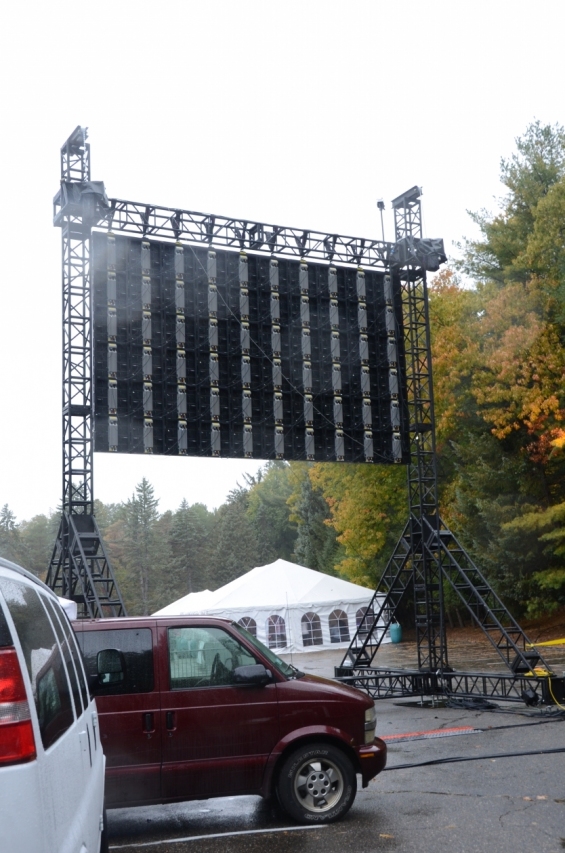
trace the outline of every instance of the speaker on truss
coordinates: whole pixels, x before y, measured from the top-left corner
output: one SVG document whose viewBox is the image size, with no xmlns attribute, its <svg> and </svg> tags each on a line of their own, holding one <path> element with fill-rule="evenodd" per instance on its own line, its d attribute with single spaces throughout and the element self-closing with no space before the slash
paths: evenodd
<svg viewBox="0 0 565 853">
<path fill-rule="evenodd" d="M 513 673 L 517 675 L 533 671 L 534 668 L 540 660 L 540 656 L 538 652 L 532 651 L 527 652 L 523 652 L 522 656 L 516 655 L 510 666 Z"/>
<path fill-rule="evenodd" d="M 418 266 L 428 272 L 436 272 L 447 259 L 444 249 L 444 244 L 442 238 L 426 238 L 404 237 L 395 244 L 391 254 L 391 262 L 397 266 L 411 265 Z"/>
</svg>

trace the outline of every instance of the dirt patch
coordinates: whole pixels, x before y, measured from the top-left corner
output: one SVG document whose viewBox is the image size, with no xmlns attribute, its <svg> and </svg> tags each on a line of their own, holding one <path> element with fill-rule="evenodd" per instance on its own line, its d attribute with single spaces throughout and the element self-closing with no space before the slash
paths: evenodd
<svg viewBox="0 0 565 853">
<path fill-rule="evenodd" d="M 520 625 L 533 642 L 539 642 L 565 638 L 565 608 L 547 617 L 542 617 L 532 620 L 524 620 Z"/>
<path fill-rule="evenodd" d="M 524 619 L 516 621 L 533 643 L 565 638 L 565 607 L 553 614 L 528 620 Z M 463 642 L 467 639 L 471 641 L 484 636 L 483 631 L 477 626 L 468 624 L 462 627 L 446 627 L 447 638 Z M 415 642 L 416 636 L 415 629 L 403 627 L 403 636 L 405 640 Z"/>
</svg>

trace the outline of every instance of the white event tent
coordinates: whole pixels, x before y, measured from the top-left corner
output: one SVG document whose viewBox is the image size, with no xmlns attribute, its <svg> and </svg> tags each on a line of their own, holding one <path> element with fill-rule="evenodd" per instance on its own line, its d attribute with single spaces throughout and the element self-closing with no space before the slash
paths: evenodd
<svg viewBox="0 0 565 853">
<path fill-rule="evenodd" d="M 188 615 L 206 615 L 232 619 L 242 624 L 267 646 L 281 653 L 348 648 L 362 618 L 370 604 L 374 591 L 341 579 L 300 566 L 279 558 L 273 563 L 255 568 L 215 591 L 206 590 L 189 594 L 158 611 L 155 615 L 165 616 Z"/>
</svg>

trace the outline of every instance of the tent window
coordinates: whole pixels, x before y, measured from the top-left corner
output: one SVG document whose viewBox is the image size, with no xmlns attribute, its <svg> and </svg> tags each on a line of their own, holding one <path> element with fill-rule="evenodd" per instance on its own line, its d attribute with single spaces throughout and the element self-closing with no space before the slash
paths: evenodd
<svg viewBox="0 0 565 853">
<path fill-rule="evenodd" d="M 252 636 L 257 637 L 257 626 L 256 622 L 253 618 L 245 616 L 240 619 L 237 624 L 241 625 L 245 629 L 249 632 Z"/>
<path fill-rule="evenodd" d="M 372 608 L 362 607 L 356 612 L 356 625 L 357 629 L 361 629 L 361 633 L 368 633 L 375 623 L 375 616 Z M 363 621 L 366 613 L 368 615 L 363 623 Z"/>
<path fill-rule="evenodd" d="M 278 615 L 271 615 L 267 621 L 267 636 L 269 648 L 281 648 L 287 646 L 285 623 L 284 619 Z"/>
<path fill-rule="evenodd" d="M 329 630 L 331 643 L 337 643 L 351 640 L 350 638 L 347 613 L 339 609 L 335 609 L 329 616 Z"/>
<path fill-rule="evenodd" d="M 320 617 L 315 612 L 308 612 L 302 616 L 301 621 L 303 646 L 321 645 L 323 642 Z"/>
</svg>

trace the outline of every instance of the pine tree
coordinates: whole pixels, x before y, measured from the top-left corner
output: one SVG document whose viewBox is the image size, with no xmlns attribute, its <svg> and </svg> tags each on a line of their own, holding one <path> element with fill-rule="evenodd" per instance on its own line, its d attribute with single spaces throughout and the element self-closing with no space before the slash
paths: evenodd
<svg viewBox="0 0 565 853">
<path fill-rule="evenodd" d="M 527 281 L 530 271 L 524 261 L 524 255 L 529 237 L 533 233 L 538 206 L 553 186 L 565 176 L 565 129 L 559 125 L 551 126 L 535 121 L 528 126 L 524 135 L 516 140 L 517 151 L 508 159 L 501 159 L 501 183 L 508 188 L 508 193 L 500 202 L 500 211 L 494 216 L 485 210 L 471 215 L 480 228 L 483 238 L 473 241 L 465 241 L 465 250 L 461 265 L 462 269 L 476 281 L 502 284 L 512 281 Z"/>
<path fill-rule="evenodd" d="M 290 465 L 286 462 L 277 461 L 268 463 L 261 472 L 256 482 L 248 482 L 248 516 L 255 528 L 258 546 L 258 564 L 267 564 L 280 558 L 288 560 L 292 558 L 297 532 L 289 513 L 288 500 L 292 492 L 292 486 L 290 476 Z"/>
<path fill-rule="evenodd" d="M 130 577 L 138 586 L 137 609 L 141 615 L 148 615 L 151 600 L 150 596 L 163 559 L 162 542 L 158 541 L 156 533 L 158 499 L 154 497 L 154 489 L 144 477 L 136 487 L 134 495 L 127 502 L 124 510 L 123 541 L 123 558 Z"/>
<path fill-rule="evenodd" d="M 248 516 L 249 498 L 248 490 L 238 487 L 229 494 L 226 503 L 217 511 L 214 529 L 215 544 L 209 576 L 211 587 L 215 590 L 260 564 L 259 555 L 259 548 L 256 527 Z"/>
<path fill-rule="evenodd" d="M 22 542 L 18 525 L 16 523 L 16 516 L 10 509 L 7 503 L 0 509 L 0 555 L 6 559 L 18 563 L 25 563 L 25 549 Z"/>
<path fill-rule="evenodd" d="M 206 584 L 208 570 L 209 550 L 208 544 L 213 521 L 213 516 L 203 504 L 190 505 L 184 498 L 172 519 L 170 535 L 171 558 L 171 575 L 176 597 L 181 597 L 186 594 L 204 589 Z"/>
<path fill-rule="evenodd" d="M 45 574 L 52 554 L 61 516 L 57 513 L 52 513 L 48 516 L 41 514 L 35 516 L 28 521 L 22 521 L 19 526 L 21 539 L 26 553 L 26 567 L 38 576 Z"/>
<path fill-rule="evenodd" d="M 294 557 L 299 564 L 329 574 L 336 574 L 334 565 L 337 560 L 338 548 L 335 529 L 329 524 L 330 516 L 329 507 L 320 490 L 313 487 L 308 471 L 309 467 L 298 465 L 295 468 L 295 490 L 288 502 L 292 512 L 291 517 L 297 525 L 297 533 L 294 550 Z"/>
</svg>

